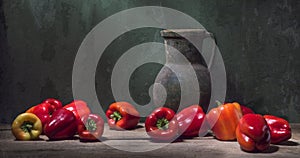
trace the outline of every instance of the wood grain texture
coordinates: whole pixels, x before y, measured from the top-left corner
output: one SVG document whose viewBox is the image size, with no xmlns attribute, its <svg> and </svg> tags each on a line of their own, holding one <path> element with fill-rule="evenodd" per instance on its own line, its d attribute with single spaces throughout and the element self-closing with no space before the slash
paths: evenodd
<svg viewBox="0 0 300 158">
<path fill-rule="evenodd" d="M 169 144 L 161 148 L 155 150 L 144 152 L 129 152 L 116 149 L 124 147 L 133 148 L 140 148 L 145 147 L 149 148 L 157 146 L 157 143 L 150 143 L 149 137 L 145 133 L 144 128 L 140 128 L 133 131 L 117 131 L 109 130 L 107 126 L 105 126 L 105 131 L 103 137 L 105 137 L 103 142 L 84 143 L 75 138 L 74 140 L 52 141 L 47 141 L 46 136 L 41 136 L 42 140 L 36 141 L 15 141 L 13 136 L 11 133 L 9 125 L 0 125 L 0 157 L 6 158 L 7 157 L 37 157 L 41 158 L 46 157 L 119 157 L 245 157 L 280 157 L 284 158 L 288 157 L 291 158 L 299 156 L 300 148 L 300 124 L 292 124 L 293 137 L 286 143 L 279 145 L 272 145 L 265 153 L 248 153 L 241 151 L 237 142 L 233 141 L 219 141 L 210 136 L 184 140 Z M 106 144 L 114 144 L 114 148 Z"/>
</svg>

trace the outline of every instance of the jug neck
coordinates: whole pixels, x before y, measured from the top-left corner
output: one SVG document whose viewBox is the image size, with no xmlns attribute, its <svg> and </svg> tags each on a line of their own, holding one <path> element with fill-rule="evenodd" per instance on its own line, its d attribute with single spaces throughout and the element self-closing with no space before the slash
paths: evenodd
<svg viewBox="0 0 300 158">
<path fill-rule="evenodd" d="M 164 39 L 165 48 L 166 52 L 166 61 L 167 63 L 180 64 L 186 64 L 186 59 L 189 63 L 194 64 L 200 64 L 206 66 L 205 60 L 204 59 L 199 51 L 201 51 L 203 40 L 206 38 L 212 38 L 212 34 L 208 32 L 204 29 L 174 29 L 170 30 L 163 30 L 161 31 L 161 35 Z M 200 48 L 197 49 L 188 39 L 199 42 Z"/>
</svg>

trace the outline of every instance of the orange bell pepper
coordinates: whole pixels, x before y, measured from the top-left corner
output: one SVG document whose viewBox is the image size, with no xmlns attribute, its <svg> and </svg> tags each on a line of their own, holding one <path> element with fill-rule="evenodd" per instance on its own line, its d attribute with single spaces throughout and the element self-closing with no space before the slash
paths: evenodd
<svg viewBox="0 0 300 158">
<path fill-rule="evenodd" d="M 240 119 L 242 116 L 242 112 L 240 104 L 236 102 L 232 103 L 228 103 L 221 105 L 221 103 L 219 103 L 219 107 L 211 109 L 207 115 L 207 119 L 212 130 L 216 138 L 220 140 L 235 140 L 236 136 L 235 131 Z"/>
</svg>

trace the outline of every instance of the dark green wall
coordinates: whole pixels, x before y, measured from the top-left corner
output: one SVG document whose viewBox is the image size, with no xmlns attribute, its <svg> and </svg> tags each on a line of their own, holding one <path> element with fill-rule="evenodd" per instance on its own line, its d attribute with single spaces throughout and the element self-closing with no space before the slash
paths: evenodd
<svg viewBox="0 0 300 158">
<path fill-rule="evenodd" d="M 263 114 L 267 113 L 283 117 L 292 122 L 300 122 L 300 103 L 299 99 L 300 85 L 300 33 L 299 27 L 300 19 L 300 0 L 242 0 L 238 1 L 228 0 L 161 0 L 154 1 L 142 0 L 47 0 L 3 0 L 4 5 L 0 7 L 1 58 L 0 77 L 1 92 L 0 101 L 0 122 L 10 122 L 20 112 L 48 97 L 56 97 L 67 103 L 72 100 L 72 68 L 76 53 L 86 34 L 97 24 L 107 17 L 122 10 L 133 7 L 151 5 L 169 7 L 184 12 L 199 21 L 206 29 L 214 34 L 225 63 L 228 82 L 227 101 L 238 101 L 252 108 L 257 112 Z M 137 44 L 152 41 L 163 41 L 159 34 L 159 29 L 149 28 L 131 31 L 119 37 L 107 48 L 98 66 L 96 78 L 96 85 L 99 99 L 102 104 L 106 106 L 113 101 L 109 85 L 111 71 L 118 58 L 123 52 Z M 149 102 L 148 89 L 162 65 L 148 64 L 139 68 L 134 74 L 130 84 L 142 87 L 138 89 L 131 89 L 131 93 L 138 103 L 145 103 Z"/>
</svg>

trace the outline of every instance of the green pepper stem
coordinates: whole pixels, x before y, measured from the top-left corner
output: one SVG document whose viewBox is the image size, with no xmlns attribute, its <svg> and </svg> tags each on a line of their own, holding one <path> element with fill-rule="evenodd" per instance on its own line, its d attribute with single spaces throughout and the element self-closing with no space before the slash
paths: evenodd
<svg viewBox="0 0 300 158">
<path fill-rule="evenodd" d="M 97 130 L 97 126 L 95 120 L 89 118 L 86 123 L 85 125 L 87 130 L 91 132 L 95 132 Z"/>
<path fill-rule="evenodd" d="M 33 127 L 33 123 L 28 121 L 24 121 L 20 128 L 25 132 L 28 133 L 30 133 Z"/>
<path fill-rule="evenodd" d="M 114 111 L 116 112 L 112 112 L 114 113 L 110 115 L 110 118 L 114 120 L 116 121 L 114 122 L 116 122 L 122 119 L 122 115 L 117 111 Z"/>
<path fill-rule="evenodd" d="M 222 106 L 222 103 L 220 101 L 216 100 L 216 103 L 218 106 Z"/>
<path fill-rule="evenodd" d="M 156 126 L 160 129 L 164 130 L 168 129 L 169 121 L 165 118 L 160 118 L 162 119 L 158 119 L 156 123 Z"/>
</svg>

